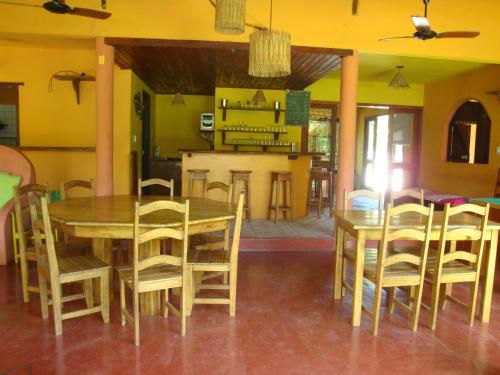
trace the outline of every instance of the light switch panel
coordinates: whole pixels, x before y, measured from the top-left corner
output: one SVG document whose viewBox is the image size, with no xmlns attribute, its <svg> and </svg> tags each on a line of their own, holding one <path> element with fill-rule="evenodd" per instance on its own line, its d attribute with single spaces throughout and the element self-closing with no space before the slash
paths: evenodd
<svg viewBox="0 0 500 375">
<path fill-rule="evenodd" d="M 136 135 L 132 135 L 132 142 L 135 143 L 137 142 L 137 136 Z"/>
<path fill-rule="evenodd" d="M 497 146 L 496 149 L 496 154 L 499 155 L 500 155 L 500 146 Z"/>
</svg>

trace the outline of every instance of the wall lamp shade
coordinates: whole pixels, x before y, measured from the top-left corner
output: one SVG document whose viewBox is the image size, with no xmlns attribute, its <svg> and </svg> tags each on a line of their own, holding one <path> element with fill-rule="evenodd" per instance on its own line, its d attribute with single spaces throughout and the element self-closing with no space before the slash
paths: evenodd
<svg viewBox="0 0 500 375">
<path fill-rule="evenodd" d="M 265 96 L 263 91 L 260 89 L 258 89 L 252 99 L 252 103 L 259 104 L 268 102 Z"/>
<path fill-rule="evenodd" d="M 291 74 L 291 38 L 289 32 L 267 29 L 261 29 L 250 34 L 249 65 L 249 75 L 256 77 L 284 77 Z"/>
<path fill-rule="evenodd" d="M 396 74 L 389 83 L 388 86 L 396 89 L 400 89 L 411 88 L 410 84 L 409 83 L 403 75 L 402 72 L 403 66 L 397 66 L 397 72 Z"/>
<path fill-rule="evenodd" d="M 184 99 L 181 93 L 179 92 L 177 92 L 174 97 L 172 101 L 171 105 L 184 105 L 186 104 Z"/>
<path fill-rule="evenodd" d="M 217 32 L 225 34 L 240 34 L 244 32 L 245 26 L 245 10 L 246 0 L 216 0 L 216 6 L 215 29 Z"/>
</svg>

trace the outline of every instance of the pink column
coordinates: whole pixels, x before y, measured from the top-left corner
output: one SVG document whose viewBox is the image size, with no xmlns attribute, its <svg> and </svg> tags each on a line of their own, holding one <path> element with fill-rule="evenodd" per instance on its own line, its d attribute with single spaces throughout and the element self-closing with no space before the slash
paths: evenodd
<svg viewBox="0 0 500 375">
<path fill-rule="evenodd" d="M 96 192 L 97 196 L 107 196 L 113 194 L 113 88 L 114 66 L 114 48 L 105 44 L 103 36 L 96 38 Z"/>
<path fill-rule="evenodd" d="M 353 189 L 354 181 L 355 155 L 356 133 L 357 98 L 358 70 L 359 56 L 357 51 L 354 51 L 352 56 L 347 56 L 342 58 L 341 69 L 340 117 L 339 142 L 339 167 L 337 175 L 336 192 L 336 209 L 343 209 L 343 195 L 344 189 L 349 191 Z"/>
</svg>

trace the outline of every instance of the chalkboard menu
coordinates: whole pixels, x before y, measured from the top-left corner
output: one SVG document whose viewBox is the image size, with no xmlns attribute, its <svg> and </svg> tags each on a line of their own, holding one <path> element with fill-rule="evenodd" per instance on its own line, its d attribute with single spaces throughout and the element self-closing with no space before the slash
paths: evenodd
<svg viewBox="0 0 500 375">
<path fill-rule="evenodd" d="M 286 95 L 286 125 L 307 125 L 309 121 L 310 94 L 311 92 L 301 91 L 289 91 Z"/>
</svg>

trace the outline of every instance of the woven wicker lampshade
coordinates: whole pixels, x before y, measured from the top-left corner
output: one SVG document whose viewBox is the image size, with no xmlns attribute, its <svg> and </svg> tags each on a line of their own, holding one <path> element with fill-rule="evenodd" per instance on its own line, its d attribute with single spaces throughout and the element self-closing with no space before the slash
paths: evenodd
<svg viewBox="0 0 500 375">
<path fill-rule="evenodd" d="M 258 89 L 252 99 L 252 103 L 256 104 L 260 104 L 268 102 L 265 96 L 263 91 L 260 89 Z"/>
<path fill-rule="evenodd" d="M 249 75 L 256 77 L 284 77 L 290 75 L 291 71 L 290 57 L 291 46 L 290 48 L 291 39 L 290 34 L 286 32 L 276 30 L 267 29 L 263 30 L 258 30 L 250 34 L 249 65 Z"/>
<path fill-rule="evenodd" d="M 215 30 L 220 33 L 227 34 L 240 34 L 244 32 L 245 26 L 245 10 L 246 0 L 216 0 Z"/>
<path fill-rule="evenodd" d="M 388 86 L 394 88 L 399 89 L 404 88 L 402 89 L 410 88 L 411 86 L 403 75 L 401 70 L 405 67 L 401 66 L 396 66 L 397 70 L 398 70 L 396 74 L 389 83 Z"/>
<path fill-rule="evenodd" d="M 177 92 L 174 97 L 172 101 L 171 105 L 185 105 L 185 101 L 181 93 L 179 92 Z"/>
</svg>

